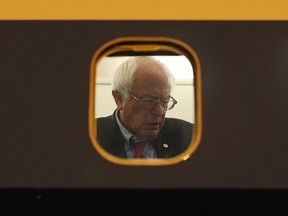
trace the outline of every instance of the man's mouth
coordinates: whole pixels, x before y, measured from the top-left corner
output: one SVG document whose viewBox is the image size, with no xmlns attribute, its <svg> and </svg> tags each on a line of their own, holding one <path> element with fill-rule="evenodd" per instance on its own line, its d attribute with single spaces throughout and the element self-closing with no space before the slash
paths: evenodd
<svg viewBox="0 0 288 216">
<path fill-rule="evenodd" d="M 154 123 L 156 122 L 152 123 L 148 123 L 147 125 L 149 129 L 151 129 L 156 130 L 154 129 L 159 129 L 160 125 L 160 123 Z"/>
</svg>

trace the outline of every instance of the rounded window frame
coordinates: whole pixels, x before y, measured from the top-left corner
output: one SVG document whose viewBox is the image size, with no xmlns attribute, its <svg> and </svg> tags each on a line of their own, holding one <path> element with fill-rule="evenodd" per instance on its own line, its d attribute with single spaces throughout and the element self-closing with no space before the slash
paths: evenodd
<svg viewBox="0 0 288 216">
<path fill-rule="evenodd" d="M 194 153 L 199 146 L 202 134 L 202 109 L 201 72 L 200 61 L 195 51 L 185 43 L 175 38 L 163 37 L 120 37 L 107 42 L 100 47 L 94 54 L 91 61 L 90 67 L 89 100 L 88 123 L 89 136 L 93 146 L 100 155 L 108 161 L 120 165 L 154 166 L 158 166 L 171 165 L 185 161 Z M 179 55 L 184 55 L 190 62 L 193 68 L 194 78 L 194 86 L 195 96 L 194 100 L 195 104 L 195 121 L 192 132 L 192 139 L 190 144 L 186 151 L 174 157 L 168 158 L 146 159 L 130 159 L 122 158 L 112 155 L 102 148 L 97 139 L 97 128 L 95 116 L 95 105 L 96 101 L 95 92 L 95 82 L 97 73 L 96 66 L 102 58 L 119 52 L 120 53 L 137 53 L 139 56 L 143 53 L 170 52 Z"/>
</svg>

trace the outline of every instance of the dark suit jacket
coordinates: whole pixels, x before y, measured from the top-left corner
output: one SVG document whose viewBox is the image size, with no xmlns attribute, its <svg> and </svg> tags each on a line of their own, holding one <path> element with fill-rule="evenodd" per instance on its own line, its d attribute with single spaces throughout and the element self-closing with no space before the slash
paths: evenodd
<svg viewBox="0 0 288 216">
<path fill-rule="evenodd" d="M 158 158 L 167 158 L 172 157 L 184 152 L 187 148 L 191 142 L 192 134 L 192 129 L 193 125 L 186 121 L 180 119 L 170 118 L 166 118 L 162 129 L 156 138 L 154 142 L 156 153 Z M 118 127 L 114 113 L 112 115 L 105 117 L 101 117 L 96 119 L 98 141 L 101 146 L 109 153 L 115 156 L 123 158 L 127 158 L 127 157 L 124 145 L 124 138 L 121 133 L 120 128 Z M 167 144 L 169 146 L 164 148 L 163 144 Z"/>
</svg>

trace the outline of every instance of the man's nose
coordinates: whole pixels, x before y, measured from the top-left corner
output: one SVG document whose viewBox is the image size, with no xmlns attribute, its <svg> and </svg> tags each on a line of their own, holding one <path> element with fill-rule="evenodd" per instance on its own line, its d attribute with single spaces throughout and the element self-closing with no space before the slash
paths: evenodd
<svg viewBox="0 0 288 216">
<path fill-rule="evenodd" d="M 158 102 L 154 103 L 154 104 L 152 112 L 153 114 L 161 116 L 165 113 L 165 110 L 163 106 L 160 102 Z"/>
</svg>

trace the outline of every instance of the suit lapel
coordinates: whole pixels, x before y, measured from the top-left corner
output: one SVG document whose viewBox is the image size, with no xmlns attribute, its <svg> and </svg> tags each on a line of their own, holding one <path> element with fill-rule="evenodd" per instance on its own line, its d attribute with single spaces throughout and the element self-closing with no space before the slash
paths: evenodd
<svg viewBox="0 0 288 216">
<path fill-rule="evenodd" d="M 173 154 L 173 150 L 172 146 L 163 138 L 165 137 L 163 131 L 161 131 L 158 135 L 155 141 L 155 145 L 156 153 L 158 158 L 168 158 L 172 156 Z"/>
<path fill-rule="evenodd" d="M 115 114 L 114 112 L 111 116 L 107 117 L 104 119 L 99 120 L 99 124 L 101 124 L 100 129 L 101 127 L 101 131 L 99 131 L 99 138 L 101 138 L 99 141 L 100 145 L 109 153 L 113 155 L 118 157 L 127 158 L 127 157 L 124 145 L 124 139 L 118 126 L 116 121 Z"/>
</svg>

